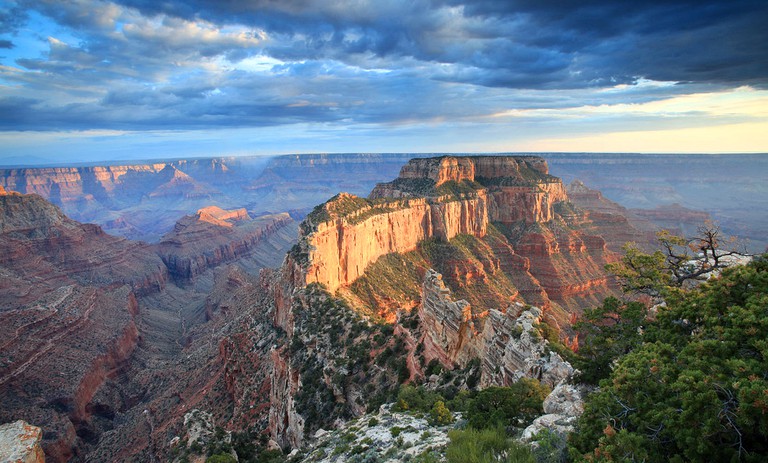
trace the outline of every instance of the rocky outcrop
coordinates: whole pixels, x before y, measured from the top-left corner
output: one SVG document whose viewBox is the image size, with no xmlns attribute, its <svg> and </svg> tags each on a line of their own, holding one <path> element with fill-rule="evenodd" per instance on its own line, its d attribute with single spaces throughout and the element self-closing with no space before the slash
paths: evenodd
<svg viewBox="0 0 768 463">
<path fill-rule="evenodd" d="M 566 435 L 574 431 L 578 419 L 584 411 L 584 401 L 587 392 L 585 386 L 569 384 L 561 381 L 552 391 L 543 402 L 544 415 L 535 419 L 532 424 L 525 428 L 521 436 L 522 440 L 529 441 L 542 431 L 547 430 L 554 433 L 562 438 Z"/>
<path fill-rule="evenodd" d="M 227 210 L 216 207 L 206 207 L 198 211 L 195 215 L 187 216 L 178 221 L 172 231 L 164 235 L 156 247 L 158 253 L 174 278 L 183 281 L 191 280 L 207 269 L 251 255 L 270 236 L 287 227 L 292 227 L 294 222 L 287 213 L 267 215 L 251 219 L 245 209 Z"/>
<path fill-rule="evenodd" d="M 517 222 L 534 223 L 551 221 L 554 217 L 554 205 L 567 199 L 560 180 L 548 175 L 545 161 L 534 157 L 448 157 L 415 159 L 402 168 L 400 177 L 391 183 L 376 185 L 368 200 L 345 194 L 338 195 L 311 213 L 302 232 L 303 251 L 308 262 L 306 275 L 307 283 L 316 282 L 324 285 L 332 292 L 341 286 L 348 285 L 362 275 L 368 265 L 380 257 L 393 252 L 402 253 L 414 250 L 420 242 L 432 238 L 449 240 L 462 233 L 483 238 L 490 222 L 513 223 Z"/>
<path fill-rule="evenodd" d="M 306 292 L 316 284 L 333 294 L 358 297 L 367 292 L 375 301 L 388 296 L 376 293 L 376 275 L 365 272 L 390 254 L 411 255 L 406 260 L 390 259 L 379 270 L 390 279 L 387 287 L 404 287 L 417 277 L 422 294 L 402 297 L 420 300 L 418 314 L 421 338 L 416 339 L 408 329 L 399 326 L 394 335 L 403 336 L 402 345 L 414 347 L 423 342 L 425 361 L 437 360 L 448 368 L 468 367 L 480 358 L 480 385 L 508 385 L 527 375 L 553 386 L 572 375 L 574 369 L 548 346 L 537 326 L 544 323 L 568 325 L 569 311 L 611 292 L 601 267 L 614 257 L 600 237 L 577 231 L 569 225 L 585 218 L 567 202 L 568 198 L 560 180 L 548 174 L 546 163 L 538 157 L 447 157 L 411 160 L 393 182 L 377 185 L 368 199 L 341 193 L 311 212 L 300 227 L 299 241 L 289 253 L 280 271 L 263 281 L 274 298 L 274 322 L 288 334 L 286 343 L 273 349 L 273 372 L 270 395 L 270 434 L 281 447 L 300 446 L 310 419 L 317 423 L 316 410 L 305 403 L 330 400 L 355 416 L 354 388 L 344 389 L 334 383 L 349 373 L 346 367 L 336 367 L 325 334 L 314 332 L 325 321 L 321 314 L 328 306 L 327 296 L 307 301 Z M 432 259 L 451 272 L 450 282 L 458 282 L 461 291 L 500 291 L 504 294 L 483 299 L 502 302 L 496 307 L 473 308 L 469 302 L 453 299 L 440 274 L 417 266 L 430 265 Z M 409 353 L 404 377 L 419 375 L 420 368 Z M 541 309 L 514 302 L 517 297 L 542 305 Z M 360 292 L 353 285 L 365 278 L 367 290 Z M 423 242 L 431 242 L 429 251 L 420 249 Z M 483 300 L 482 294 L 473 294 L 472 301 Z M 344 332 L 341 326 L 334 325 L 335 332 Z M 392 264 L 403 268 L 382 268 Z"/>
<path fill-rule="evenodd" d="M 423 287 L 422 303 L 418 313 L 423 329 L 424 355 L 427 360 L 438 359 L 445 367 L 466 366 L 474 357 L 482 360 L 481 384 L 485 386 L 495 385 L 506 386 L 524 377 L 532 377 L 552 386 L 571 376 L 573 372 L 572 366 L 548 348 L 548 341 L 544 340 L 537 327 L 542 321 L 542 311 L 534 306 L 526 309 L 521 305 L 514 305 L 502 311 L 492 309 L 482 314 L 474 315 L 465 300 L 454 301 L 449 290 L 442 281 L 442 276 L 433 270 L 428 270 Z"/>
<path fill-rule="evenodd" d="M 437 359 L 444 365 L 464 364 L 477 356 L 479 348 L 477 340 L 479 332 L 475 324 L 475 317 L 468 302 L 462 300 L 454 301 L 451 296 L 451 291 L 444 283 L 440 274 L 430 269 L 425 276 L 420 307 L 418 313 L 421 324 L 424 329 L 424 344 L 425 358 L 430 360 Z"/>
<path fill-rule="evenodd" d="M 304 418 L 297 412 L 295 398 L 301 387 L 299 373 L 290 360 L 284 349 L 274 349 L 271 356 L 273 368 L 271 379 L 270 392 L 269 425 L 270 434 L 275 442 L 282 447 L 297 448 L 302 445 L 304 437 Z"/>
<path fill-rule="evenodd" d="M 405 179 L 428 179 L 433 181 L 437 186 L 450 181 L 460 182 L 466 180 L 475 181 L 495 179 L 502 179 L 523 181 L 548 175 L 548 167 L 543 158 L 532 156 L 478 156 L 466 157 L 444 156 L 442 157 L 410 160 L 401 170 L 399 177 Z"/>
<path fill-rule="evenodd" d="M 45 463 L 45 457 L 40 444 L 42 433 L 41 428 L 29 424 L 20 420 L 12 423 L 0 425 L 0 461 L 11 463 Z"/>
<path fill-rule="evenodd" d="M 546 162 L 541 158 L 530 156 L 484 156 L 462 157 L 445 156 L 437 158 L 413 159 L 403 167 L 397 180 L 389 183 L 378 184 L 371 193 L 370 198 L 396 198 L 426 196 L 439 198 L 444 201 L 451 188 L 446 188 L 450 183 L 466 185 L 461 191 L 483 191 L 488 199 L 488 221 L 510 223 L 522 220 L 528 223 L 551 221 L 554 216 L 553 207 L 559 202 L 567 200 L 567 195 L 560 179 L 549 175 Z"/>
</svg>

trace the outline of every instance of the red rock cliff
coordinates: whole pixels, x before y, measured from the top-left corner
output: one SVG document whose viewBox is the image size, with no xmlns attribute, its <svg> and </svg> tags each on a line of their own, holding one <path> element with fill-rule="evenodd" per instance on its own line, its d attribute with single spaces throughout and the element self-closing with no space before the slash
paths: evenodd
<svg viewBox="0 0 768 463">
<path fill-rule="evenodd" d="M 367 265 L 386 254 L 395 252 L 402 253 L 414 250 L 419 242 L 434 237 L 448 240 L 459 234 L 485 236 L 488 219 L 487 199 L 485 192 L 481 191 L 472 197 L 450 202 L 430 202 L 423 198 L 400 201 L 379 206 L 366 206 L 346 216 L 331 215 L 329 219 L 316 225 L 316 229 L 306 236 L 309 245 L 306 283 L 323 283 L 331 293 L 340 286 L 349 284 L 362 275 Z M 340 202 L 360 199 L 342 193 L 323 207 L 332 209 Z"/>
<path fill-rule="evenodd" d="M 568 199 L 560 179 L 549 176 L 545 160 L 533 157 L 448 157 L 414 159 L 402 168 L 399 178 L 390 183 L 377 185 L 368 200 L 341 193 L 311 214 L 303 231 L 307 263 L 306 283 L 323 283 L 331 293 L 341 286 L 348 285 L 362 275 L 368 265 L 384 255 L 395 252 L 402 253 L 414 250 L 419 242 L 432 238 L 449 240 L 460 234 L 468 234 L 483 238 L 491 221 L 510 223 L 521 221 L 528 223 L 547 222 L 554 218 L 554 204 Z"/>
</svg>

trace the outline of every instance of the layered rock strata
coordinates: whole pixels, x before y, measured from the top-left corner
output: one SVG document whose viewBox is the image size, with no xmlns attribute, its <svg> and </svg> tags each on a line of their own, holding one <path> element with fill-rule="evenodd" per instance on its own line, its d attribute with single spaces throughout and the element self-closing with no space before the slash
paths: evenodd
<svg viewBox="0 0 768 463">
<path fill-rule="evenodd" d="M 533 157 L 444 157 L 409 161 L 396 181 L 378 185 L 367 199 L 341 193 L 310 213 L 300 228 L 299 242 L 289 253 L 282 267 L 268 285 L 274 297 L 273 321 L 288 334 L 289 344 L 295 335 L 296 307 L 312 310 L 302 298 L 302 289 L 315 282 L 332 293 L 357 281 L 371 264 L 389 253 L 409 253 L 428 240 L 451 241 L 461 234 L 484 240 L 476 245 L 487 248 L 484 256 L 470 267 L 460 262 L 443 262 L 459 269 L 473 267 L 477 279 L 495 272 L 507 272 L 520 290 L 509 292 L 551 309 L 549 300 L 569 302 L 575 312 L 578 304 L 596 299 L 610 291 L 601 266 L 612 257 L 601 238 L 573 231 L 559 212 L 568 199 L 560 180 L 549 175 L 544 160 Z M 454 301 L 439 275 L 428 271 L 422 291 L 419 315 L 424 332 L 422 340 L 427 359 L 436 359 L 450 367 L 465 365 L 475 358 L 482 358 L 482 384 L 508 385 L 523 376 L 532 376 L 553 386 L 572 373 L 571 366 L 548 348 L 536 326 L 544 321 L 541 309 L 524 310 L 521 304 L 476 313 L 466 301 Z M 274 350 L 269 431 L 280 446 L 299 447 L 303 440 L 302 418 L 293 399 L 303 390 L 298 365 L 294 365 L 285 345 Z M 569 315 L 561 310 L 556 321 L 566 323 Z M 489 234 L 490 225 L 503 229 Z"/>
<path fill-rule="evenodd" d="M 449 368 L 466 366 L 470 360 L 477 358 L 482 362 L 481 384 L 485 386 L 507 386 L 523 377 L 532 377 L 552 386 L 573 375 L 573 368 L 556 353 L 548 349 L 548 344 L 536 327 L 542 322 L 542 311 L 535 307 L 524 308 L 521 304 L 512 306 L 503 311 L 493 309 L 474 316 L 468 303 L 462 300 L 454 301 L 440 274 L 430 269 L 426 275 L 423 287 L 422 303 L 418 313 L 423 328 L 424 356 L 428 360 L 436 359 Z"/>
<path fill-rule="evenodd" d="M 271 235 L 284 228 L 293 227 L 294 220 L 287 213 L 266 215 L 251 219 L 245 209 L 227 210 L 216 207 L 206 207 L 198 211 L 195 215 L 187 216 L 179 220 L 172 231 L 164 235 L 156 247 L 158 253 L 174 278 L 184 281 L 193 279 L 207 269 L 251 255 Z"/>
<path fill-rule="evenodd" d="M 363 274 L 367 265 L 384 255 L 395 252 L 402 253 L 414 250 L 420 242 L 433 237 L 448 240 L 460 234 L 484 236 L 488 221 L 487 202 L 483 191 L 473 197 L 445 203 L 431 203 L 423 198 L 385 203 L 381 205 L 366 205 L 345 216 L 332 214 L 330 219 L 319 223 L 308 237 L 306 277 L 306 284 L 316 282 L 322 284 L 333 293 L 338 287 L 350 284 Z M 342 193 L 328 203 L 324 207 L 333 211 L 334 207 L 360 199 Z"/>
<path fill-rule="evenodd" d="M 535 157 L 443 157 L 411 160 L 402 170 L 399 178 L 392 183 L 376 185 L 368 200 L 345 194 L 338 195 L 308 216 L 307 226 L 302 230 L 305 243 L 302 251 L 307 262 L 306 283 L 316 282 L 324 285 L 332 292 L 341 286 L 350 284 L 362 274 L 367 266 L 383 255 L 394 252 L 402 253 L 414 250 L 418 243 L 430 238 L 449 240 L 460 234 L 484 237 L 490 222 L 515 223 L 541 223 L 553 220 L 555 204 L 566 200 L 567 196 L 560 180 L 547 174 L 546 161 Z"/>
<path fill-rule="evenodd" d="M 448 201 L 452 199 L 450 193 L 456 195 L 451 186 L 465 184 L 458 195 L 471 196 L 481 191 L 487 196 L 488 212 L 486 220 L 494 222 L 514 222 L 522 220 L 528 223 L 551 221 L 554 216 L 553 206 L 557 203 L 568 199 L 560 179 L 549 175 L 546 161 L 537 157 L 488 156 L 462 157 L 446 156 L 437 158 L 413 159 L 403 167 L 397 180 L 389 183 L 377 184 L 369 198 L 397 198 L 427 196 L 436 201 Z"/>
<path fill-rule="evenodd" d="M 157 293 L 165 286 L 166 270 L 161 260 L 145 245 L 106 235 L 98 226 L 77 223 L 64 216 L 59 209 L 38 196 L 4 192 L 0 196 L 0 337 L 0 416 L 0 420 L 23 418 L 30 423 L 46 426 L 42 445 L 51 461 L 66 461 L 84 450 L 84 446 L 96 439 L 95 422 L 114 413 L 114 404 L 100 402 L 95 396 L 125 364 L 138 344 L 137 314 L 138 308 L 136 296 Z"/>
</svg>

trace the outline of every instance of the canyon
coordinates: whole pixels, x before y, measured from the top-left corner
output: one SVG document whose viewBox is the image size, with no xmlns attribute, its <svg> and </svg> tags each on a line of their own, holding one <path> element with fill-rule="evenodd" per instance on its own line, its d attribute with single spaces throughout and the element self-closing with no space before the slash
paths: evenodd
<svg viewBox="0 0 768 463">
<path fill-rule="evenodd" d="M 650 245 L 656 224 L 682 215 L 674 208 L 645 213 L 626 209 L 578 181 L 567 185 L 550 173 L 547 161 L 537 156 L 494 156 L 310 155 L 260 159 L 210 159 L 113 166 L 3 170 L 0 176 L 0 331 L 2 359 L 0 366 L 0 423 L 22 419 L 43 428 L 42 445 L 50 461 L 152 461 L 190 451 L 189 418 L 197 409 L 230 436 L 285 449 L 302 447 L 317 432 L 353 418 L 387 400 L 402 381 L 456 382 L 457 387 L 507 385 L 525 375 L 555 386 L 570 376 L 572 369 L 549 343 L 577 343 L 570 326 L 583 309 L 616 292 L 616 284 L 604 274 L 604 265 L 615 261 L 625 240 Z M 690 210 L 675 224 L 687 226 L 706 216 Z M 83 224 L 66 217 L 70 212 L 82 220 L 98 219 L 96 224 Z M 443 374 L 431 374 L 437 361 Z M 142 237 L 152 244 L 124 237 Z"/>
<path fill-rule="evenodd" d="M 334 371 L 353 373 L 337 364 L 350 353 L 323 335 L 322 322 L 306 320 L 307 313 L 316 313 L 335 294 L 363 314 L 395 326 L 395 334 L 401 337 L 405 362 L 398 367 L 398 375 L 409 378 L 423 377 L 425 365 L 436 359 L 448 370 L 475 369 L 482 385 L 507 385 L 523 376 L 532 376 L 554 386 L 574 372 L 562 359 L 530 332 L 535 326 L 547 324 L 567 342 L 569 323 L 585 305 L 614 293 L 615 287 L 602 269 L 618 256 L 607 248 L 604 238 L 579 232 L 571 223 L 583 225 L 589 221 L 588 214 L 568 206 L 568 195 L 560 179 L 549 175 L 545 160 L 534 157 L 442 157 L 410 160 L 393 182 L 376 185 L 368 199 L 342 193 L 314 209 L 302 223 L 298 242 L 289 253 L 280 271 L 273 274 L 270 289 L 274 298 L 274 323 L 288 334 L 288 345 L 312 346 L 311 358 L 283 346 L 273 353 L 274 371 L 269 419 L 271 438 L 282 447 L 298 448 L 321 425 L 304 403 L 294 400 L 311 387 L 317 403 L 333 398 L 343 407 L 330 416 L 359 416 L 362 383 L 375 383 L 376 379 L 364 376 L 338 384 L 332 379 Z M 391 287 L 381 284 L 390 275 L 403 293 L 412 296 L 393 302 Z M 354 338 L 354 323 L 348 321 L 330 330 L 341 331 L 341 338 Z M 407 312 L 420 320 L 415 331 L 397 322 Z M 448 286 L 460 288 L 461 294 L 474 302 L 452 300 Z M 317 362 L 323 365 L 321 378 L 306 372 L 307 365 Z M 455 270 L 445 283 L 434 267 Z M 355 284 L 368 279 L 367 291 L 356 291 Z M 504 298 L 484 297 L 501 289 Z M 523 311 L 526 302 L 540 306 Z M 383 308 L 378 301 L 388 298 L 391 302 Z M 478 367 L 471 366 L 474 359 L 481 360 Z M 370 361 L 374 351 L 361 360 Z M 567 209 L 567 218 L 558 213 Z"/>
</svg>

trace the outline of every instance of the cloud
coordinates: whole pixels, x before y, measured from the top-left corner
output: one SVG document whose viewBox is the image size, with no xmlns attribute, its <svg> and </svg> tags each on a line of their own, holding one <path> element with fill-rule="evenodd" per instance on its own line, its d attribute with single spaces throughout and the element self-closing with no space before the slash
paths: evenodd
<svg viewBox="0 0 768 463">
<path fill-rule="evenodd" d="M 640 77 L 657 80 L 741 84 L 764 84 L 768 74 L 768 4 L 759 0 L 733 2 L 680 0 L 674 1 L 624 2 L 605 0 L 577 2 L 527 0 L 431 1 L 422 0 L 385 2 L 361 1 L 355 3 L 318 1 L 286 2 L 262 1 L 242 3 L 195 0 L 188 2 L 158 2 L 146 0 L 122 0 L 126 4 L 150 14 L 161 13 L 186 18 L 202 18 L 219 23 L 253 25 L 275 33 L 282 39 L 268 50 L 280 59 L 336 59 L 347 62 L 356 55 L 369 54 L 379 58 L 411 58 L 422 63 L 441 63 L 455 65 L 455 80 L 513 88 L 564 88 L 612 85 L 616 82 L 631 82 Z"/>
<path fill-rule="evenodd" d="M 9 58 L 0 55 L 0 100 L 6 116 L 0 118 L 0 130 L 143 130 L 152 129 L 193 130 L 230 127 L 268 127 L 317 123 L 344 127 L 363 124 L 390 126 L 486 121 L 495 114 L 515 114 L 514 120 L 557 120 L 552 111 L 662 101 L 681 95 L 719 91 L 746 85 L 764 89 L 768 81 L 768 5 L 764 2 L 664 1 L 626 2 L 587 0 L 578 3 L 547 0 L 482 1 L 434 0 L 353 1 L 325 0 L 223 2 L 216 0 L 71 0 L 18 0 L 0 13 L 0 47 Z M 41 45 L 32 52 L 21 45 L 34 41 Z M 619 117 L 623 112 L 614 111 L 604 117 Z"/>
</svg>

